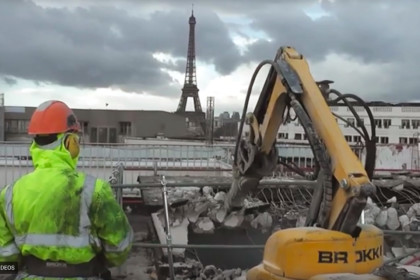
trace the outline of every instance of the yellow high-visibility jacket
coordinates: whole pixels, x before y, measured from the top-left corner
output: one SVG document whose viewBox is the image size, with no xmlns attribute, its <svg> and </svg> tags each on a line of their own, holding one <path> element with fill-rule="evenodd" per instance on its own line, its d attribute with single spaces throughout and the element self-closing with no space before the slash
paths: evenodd
<svg viewBox="0 0 420 280">
<path fill-rule="evenodd" d="M 107 182 L 85 174 L 76 170 L 78 158 L 73 160 L 59 139 L 48 147 L 42 147 L 32 143 L 30 151 L 35 169 L 1 190 L 0 195 L 0 261 L 19 261 L 22 256 L 31 255 L 43 260 L 62 261 L 72 264 L 84 263 L 89 261 L 96 255 L 102 252 L 106 259 L 108 267 L 119 266 L 126 260 L 131 249 L 133 238 L 133 231 L 124 212 L 114 197 L 111 187 Z"/>
</svg>

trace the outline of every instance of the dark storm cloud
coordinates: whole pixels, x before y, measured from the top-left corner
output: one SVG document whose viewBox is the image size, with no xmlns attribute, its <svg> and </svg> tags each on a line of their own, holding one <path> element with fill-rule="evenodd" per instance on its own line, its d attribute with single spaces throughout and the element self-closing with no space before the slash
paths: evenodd
<svg viewBox="0 0 420 280">
<path fill-rule="evenodd" d="M 243 0 L 239 1 L 225 1 L 217 6 L 218 11 L 246 16 L 251 21 L 250 28 L 263 31 L 270 37 L 271 41 L 260 40 L 249 47 L 243 58 L 244 62 L 261 60 L 274 57 L 275 53 L 280 46 L 287 45 L 292 45 L 308 59 L 312 62 L 321 62 L 325 60 L 328 54 L 334 53 L 353 58 L 362 64 L 378 66 L 373 68 L 387 78 L 386 85 L 362 77 L 354 80 L 352 89 L 367 99 L 373 100 L 383 99 L 397 102 L 412 100 L 419 100 L 420 76 L 418 72 L 420 52 L 420 32 L 416 31 L 420 23 L 418 12 L 420 8 L 420 1 L 406 0 L 397 2 L 389 0 L 374 0 L 370 1 L 354 0 L 348 0 L 322 1 L 322 7 L 330 16 L 312 20 L 306 12 L 309 7 L 319 1 L 269 0 L 260 1 Z M 216 6 L 212 0 L 203 0 L 198 3 L 202 9 Z M 334 76 L 339 76 L 343 66 L 338 64 Z M 185 5 L 189 0 L 177 0 Z M 350 75 L 347 79 L 355 79 Z M 381 69 L 381 65 L 388 66 Z M 370 88 L 364 88 L 368 84 Z M 333 77 L 324 77 L 328 79 Z"/>
<path fill-rule="evenodd" d="M 188 20 L 191 4 L 191 0 L 159 0 L 83 1 L 75 0 L 68 3 L 76 3 L 84 8 L 69 9 L 59 8 L 54 9 L 38 6 L 31 2 L 13 1 L 0 1 L 0 74 L 81 87 L 94 87 L 117 86 L 127 90 L 141 91 L 154 89 L 155 94 L 179 96 L 179 88 L 169 88 L 170 77 L 159 69 L 164 67 L 184 73 L 188 34 Z M 201 61 L 215 64 L 215 69 L 221 74 L 229 74 L 241 64 L 273 57 L 278 47 L 284 45 L 292 45 L 312 62 L 323 62 L 330 52 L 351 57 L 366 65 L 376 65 L 376 71 L 382 71 L 388 82 L 386 87 L 381 84 L 373 85 L 365 95 L 372 99 L 417 98 L 419 85 L 418 65 L 420 34 L 417 29 L 420 24 L 420 17 L 416 14 L 420 7 L 420 1 L 406 0 L 398 2 L 388 0 L 378 1 L 346 0 L 322 1 L 322 7 L 331 15 L 314 21 L 303 11 L 319 1 L 311 0 L 298 1 L 292 0 L 234 0 L 228 1 L 200 0 L 195 3 L 194 11 L 197 18 L 196 35 L 197 58 Z M 251 20 L 250 27 L 256 31 L 264 31 L 272 41 L 260 40 L 250 46 L 242 57 L 228 35 L 233 31 L 245 37 L 251 36 L 241 28 L 242 23 L 233 22 L 223 23 L 219 16 L 242 16 Z M 175 63 L 163 64 L 152 58 L 153 52 L 164 52 L 182 58 Z M 163 7 L 146 18 L 132 16 L 129 12 L 138 11 L 153 5 Z M 363 84 L 376 82 L 375 81 L 354 81 L 354 91 L 364 92 Z M 386 72 L 379 67 L 384 63 L 388 66 Z M 57 1 L 39 0 L 37 2 L 57 3 Z M 340 72 L 341 65 L 337 65 L 336 73 Z"/>
<path fill-rule="evenodd" d="M 166 65 L 155 60 L 151 55 L 156 52 L 170 53 L 175 56 L 187 57 L 188 19 L 190 11 L 182 11 L 174 9 L 169 12 L 156 12 L 146 19 L 129 15 L 126 10 L 108 6 L 94 6 L 72 9 L 42 7 L 30 1 L 0 1 L 0 58 L 0 74 L 33 80 L 57 83 L 62 85 L 91 88 L 113 86 L 129 91 L 148 91 L 161 95 L 179 95 L 178 89 L 167 86 L 172 79 L 159 68 L 185 71 L 185 59 L 175 64 Z M 228 35 L 227 30 L 216 14 L 210 11 L 201 12 L 196 28 L 202 34 L 197 36 L 197 50 L 201 60 L 214 63 L 219 73 L 226 74 L 235 69 L 241 60 L 238 51 Z M 219 48 L 224 49 L 222 54 Z"/>
<path fill-rule="evenodd" d="M 389 75 L 392 80 L 387 88 L 382 88 L 378 83 L 376 88 L 375 93 L 367 94 L 370 99 L 385 99 L 398 101 L 412 99 L 418 99 L 419 89 L 418 58 L 420 54 L 420 48 L 417 47 L 420 41 L 420 33 L 415 31 L 420 24 L 418 13 L 420 6 L 420 1 L 402 1 L 397 4 L 393 1 L 357 1 L 347 0 L 330 3 L 324 0 L 323 7 L 331 16 L 321 18 L 315 21 L 311 20 L 298 6 L 291 6 L 287 9 L 278 9 L 276 13 L 254 12 L 251 16 L 253 20 L 252 28 L 264 30 L 271 38 L 272 42 L 262 41 L 258 42 L 249 48 L 247 55 L 250 59 L 256 60 L 273 57 L 278 47 L 282 45 L 292 45 L 313 62 L 324 60 L 328 54 L 333 53 L 354 57 L 364 64 L 391 64 L 393 69 Z M 365 89 L 357 87 L 358 81 L 355 81 L 355 86 L 361 93 Z M 337 65 L 338 73 L 341 65 Z"/>
<path fill-rule="evenodd" d="M 291 6 L 287 9 L 278 9 L 276 13 L 270 13 L 256 12 L 251 15 L 253 22 L 252 27 L 263 30 L 274 40 L 269 44 L 271 48 L 286 44 L 292 44 L 313 60 L 323 59 L 327 53 L 334 52 L 340 54 L 349 54 L 363 59 L 365 63 L 376 62 L 388 62 L 394 60 L 399 53 L 403 44 L 409 43 L 411 35 L 407 34 L 407 28 L 420 22 L 420 17 L 415 17 L 415 11 L 411 12 L 409 22 L 402 20 L 403 12 L 410 13 L 408 7 L 403 9 L 394 7 L 389 1 L 373 1 L 365 2 L 348 0 L 334 3 L 323 4 L 324 9 L 332 15 L 314 21 L 303 11 L 302 6 Z M 249 50 L 249 55 L 258 57 L 265 52 L 266 44 L 259 44 Z"/>
</svg>

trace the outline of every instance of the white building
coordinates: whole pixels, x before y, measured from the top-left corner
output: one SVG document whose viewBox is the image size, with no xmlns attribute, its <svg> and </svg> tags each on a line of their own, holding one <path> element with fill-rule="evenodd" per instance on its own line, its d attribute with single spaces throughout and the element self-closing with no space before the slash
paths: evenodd
<svg viewBox="0 0 420 280">
<path fill-rule="evenodd" d="M 379 144 L 415 144 L 419 143 L 420 113 L 420 103 L 409 103 L 389 105 L 378 103 L 367 103 L 375 119 L 376 131 L 376 142 Z M 280 127 L 277 138 L 279 142 L 294 143 L 307 143 L 306 136 L 302 127 L 296 118 L 296 120 L 283 125 Z M 336 118 L 339 125 L 347 141 L 352 144 L 356 144 L 361 141 L 359 133 L 353 128 L 340 119 Z M 355 118 L 349 108 L 343 105 L 329 107 L 332 113 L 340 116 L 357 127 Z M 369 118 L 365 110 L 361 105 L 353 107 L 364 123 L 369 135 L 371 127 Z"/>
<path fill-rule="evenodd" d="M 420 103 L 408 103 L 391 105 L 379 102 L 367 103 L 373 115 L 376 128 L 376 139 L 377 145 L 376 170 L 399 170 L 403 169 L 418 170 L 420 167 L 420 142 L 419 138 L 420 130 Z M 280 126 L 277 136 L 277 143 L 281 144 L 280 155 L 288 161 L 292 161 L 299 166 L 311 166 L 313 163 L 313 155 L 308 143 L 306 135 L 298 120 L 297 119 Z M 358 145 L 361 141 L 361 137 L 357 131 L 341 119 L 336 118 L 340 128 L 349 144 L 356 150 L 362 150 L 360 155 L 363 159 L 366 152 L 362 145 Z M 340 104 L 341 105 L 330 107 L 332 113 L 341 117 L 357 127 L 355 118 L 348 107 Z M 366 112 L 362 106 L 353 106 L 356 112 L 364 123 L 369 136 L 371 128 L 370 121 Z M 243 132 L 245 136 L 249 131 L 248 125 L 244 125 Z"/>
</svg>

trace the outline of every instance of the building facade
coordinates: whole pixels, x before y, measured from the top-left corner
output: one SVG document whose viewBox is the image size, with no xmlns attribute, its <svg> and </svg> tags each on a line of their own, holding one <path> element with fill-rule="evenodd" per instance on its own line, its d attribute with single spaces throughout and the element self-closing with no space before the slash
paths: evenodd
<svg viewBox="0 0 420 280">
<path fill-rule="evenodd" d="M 107 110 L 72 109 L 78 118 L 83 130 L 83 141 L 86 143 L 123 143 L 125 137 L 151 138 L 159 137 L 176 138 L 187 138 L 191 137 L 191 132 L 189 132 L 186 119 L 183 117 L 173 113 L 162 111 Z M 35 107 L 6 106 L 0 107 L 0 141 L 26 141 L 30 139 L 27 133 L 29 122 Z"/>
<path fill-rule="evenodd" d="M 376 128 L 376 142 L 379 144 L 419 144 L 420 120 L 420 103 L 412 103 L 390 104 L 375 102 L 367 103 L 374 117 L 374 124 Z M 279 142 L 292 143 L 307 143 L 307 139 L 304 130 L 297 119 L 284 124 L 280 127 L 278 132 L 277 139 Z M 360 135 L 355 129 L 339 118 L 335 118 L 346 140 L 351 144 L 357 144 L 362 140 Z M 357 127 L 356 120 L 349 108 L 346 106 L 339 105 L 330 107 L 332 113 L 343 118 L 348 122 Z M 354 106 L 355 110 L 360 117 L 370 135 L 371 124 L 365 109 L 361 106 Z M 244 133 L 247 133 L 248 128 L 244 126 Z"/>
</svg>

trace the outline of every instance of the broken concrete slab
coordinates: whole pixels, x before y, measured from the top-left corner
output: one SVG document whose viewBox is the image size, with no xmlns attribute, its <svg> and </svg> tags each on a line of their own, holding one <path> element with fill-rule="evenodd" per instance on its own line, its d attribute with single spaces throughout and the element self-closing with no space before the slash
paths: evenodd
<svg viewBox="0 0 420 280">
<path fill-rule="evenodd" d="M 170 228 L 172 240 L 172 244 L 188 244 L 188 228 L 189 222 L 187 218 L 184 218 L 180 224 L 175 226 L 172 225 Z M 166 237 L 165 222 L 163 210 L 159 212 L 153 213 L 151 214 L 154 226 L 158 237 L 161 244 L 166 244 L 167 242 Z M 185 253 L 185 248 L 173 248 L 172 251 L 173 255 L 183 258 Z M 165 256 L 167 256 L 167 249 L 163 248 L 162 250 Z"/>
</svg>

